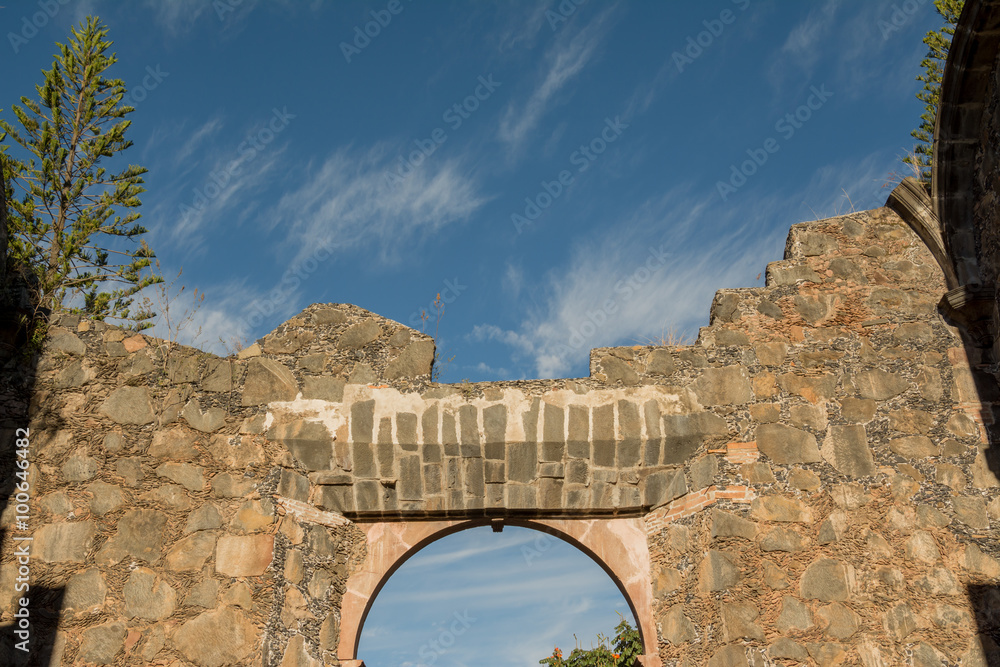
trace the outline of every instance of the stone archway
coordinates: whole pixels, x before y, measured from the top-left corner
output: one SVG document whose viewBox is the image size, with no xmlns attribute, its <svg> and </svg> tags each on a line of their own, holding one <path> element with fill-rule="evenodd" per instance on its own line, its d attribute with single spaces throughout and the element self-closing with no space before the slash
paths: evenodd
<svg viewBox="0 0 1000 667">
<path fill-rule="evenodd" d="M 646 653 L 640 661 L 647 667 L 659 667 L 661 663 L 657 650 L 657 635 L 652 606 L 652 589 L 650 579 L 650 561 L 644 522 L 638 518 L 617 518 L 613 519 L 551 519 L 505 520 L 505 525 L 526 527 L 552 535 L 567 542 L 589 556 L 610 576 L 625 598 L 636 620 Z M 357 650 L 365 620 L 376 597 L 387 581 L 404 562 L 430 543 L 462 530 L 490 524 L 490 519 L 472 520 L 389 522 L 358 524 L 367 539 L 367 555 L 360 568 L 350 575 L 341 608 L 341 629 L 337 655 L 344 665 L 359 665 Z"/>
</svg>

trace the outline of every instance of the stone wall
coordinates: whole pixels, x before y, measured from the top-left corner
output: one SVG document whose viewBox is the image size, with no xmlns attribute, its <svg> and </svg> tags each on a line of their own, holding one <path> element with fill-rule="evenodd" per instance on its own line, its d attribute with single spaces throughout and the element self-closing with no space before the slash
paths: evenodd
<svg viewBox="0 0 1000 667">
<path fill-rule="evenodd" d="M 935 307 L 946 287 L 935 258 L 894 212 L 882 209 L 793 226 L 783 260 L 767 266 L 767 287 L 719 291 L 711 307 L 711 322 L 693 346 L 594 349 L 589 378 L 443 385 L 431 382 L 432 340 L 399 324 L 347 304 L 313 305 L 235 357 L 224 358 L 64 314 L 55 320 L 38 365 L 29 409 L 31 513 L 29 531 L 18 530 L 13 502 L 0 515 L 4 535 L 0 557 L 0 623 L 11 623 L 16 606 L 14 536 L 32 535 L 31 582 L 62 595 L 56 656 L 64 664 L 292 665 L 339 664 L 356 656 L 341 640 L 342 599 L 367 558 L 374 522 L 426 521 L 643 519 L 651 564 L 651 598 L 646 664 L 716 665 L 809 664 L 984 664 L 978 634 L 996 634 L 1000 546 L 992 530 L 1000 519 L 1000 488 L 989 463 L 993 395 L 980 396 L 984 369 Z"/>
</svg>

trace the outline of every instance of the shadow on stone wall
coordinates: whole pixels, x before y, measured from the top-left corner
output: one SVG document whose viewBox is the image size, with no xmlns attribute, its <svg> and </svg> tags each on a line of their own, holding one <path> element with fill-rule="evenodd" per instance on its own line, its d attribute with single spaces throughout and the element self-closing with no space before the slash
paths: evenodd
<svg viewBox="0 0 1000 667">
<path fill-rule="evenodd" d="M 15 515 L 18 490 L 15 485 L 23 480 L 17 479 L 17 429 L 29 427 L 32 411 L 32 399 L 39 355 L 26 353 L 28 343 L 24 328 L 19 326 L 20 316 L 33 311 L 24 301 L 24 296 L 30 292 L 21 285 L 5 288 L 0 296 L 0 372 L 0 516 L 4 517 L 0 525 L 0 578 L 18 578 L 17 549 L 33 543 L 29 541 L 16 541 L 14 537 L 31 535 L 38 513 L 37 499 L 33 491 L 36 475 L 29 476 L 29 517 L 27 530 L 16 530 Z M 56 635 L 65 595 L 65 587 L 50 587 L 38 582 L 29 574 L 29 590 L 15 593 L 15 600 L 23 597 L 28 600 L 27 652 L 16 647 L 25 637 L 18 621 L 0 624 L 0 665 L 49 667 L 61 663 L 56 651 Z M 28 546 L 28 568 L 36 559 L 33 548 Z M 29 431 L 29 453 L 32 439 Z M 11 607 L 18 610 L 19 605 L 15 603 Z"/>
<path fill-rule="evenodd" d="M 972 368 L 972 376 L 980 402 L 979 409 L 982 422 L 985 426 L 986 444 L 982 446 L 979 453 L 989 472 L 1000 481 L 1000 424 L 995 423 L 993 405 L 1000 400 L 1000 387 L 995 376 L 987 372 L 985 362 L 991 361 L 989 350 L 982 347 L 982 337 L 971 336 L 966 327 L 960 327 L 964 346 Z M 1000 667 L 1000 586 L 969 583 L 966 587 L 971 609 L 978 629 L 978 638 L 981 651 L 980 662 L 972 664 L 988 667 Z M 998 540 L 993 534 L 975 536 L 971 541 L 994 552 Z"/>
</svg>

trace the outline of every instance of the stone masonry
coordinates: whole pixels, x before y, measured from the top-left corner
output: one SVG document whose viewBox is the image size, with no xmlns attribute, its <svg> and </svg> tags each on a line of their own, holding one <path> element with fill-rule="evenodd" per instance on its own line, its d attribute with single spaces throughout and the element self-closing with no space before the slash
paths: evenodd
<svg viewBox="0 0 1000 667">
<path fill-rule="evenodd" d="M 936 259 L 896 213 L 886 208 L 793 226 L 783 260 L 768 265 L 766 287 L 719 291 L 695 345 L 675 347 L 636 346 L 593 350 L 589 378 L 445 385 L 432 382 L 433 340 L 351 304 L 314 304 L 238 355 L 225 358 L 64 314 L 53 321 L 28 404 L 8 390 L 7 415 L 23 411 L 31 432 L 31 585 L 61 592 L 54 653 L 57 664 L 294 666 L 357 663 L 355 641 L 366 611 L 341 615 L 348 590 L 378 590 L 378 571 L 368 568 L 386 526 L 433 520 L 445 527 L 497 519 L 566 527 L 575 522 L 639 522 L 642 530 L 622 544 L 649 552 L 648 591 L 627 594 L 644 630 L 645 665 L 988 665 L 996 659 L 1000 576 L 1000 483 L 990 466 L 994 395 L 983 395 L 983 362 L 936 309 L 946 286 Z M 0 624 L 12 624 L 17 607 L 13 501 L 0 516 Z M 15 665 L 20 656 L 5 637 L 0 662 Z"/>
</svg>

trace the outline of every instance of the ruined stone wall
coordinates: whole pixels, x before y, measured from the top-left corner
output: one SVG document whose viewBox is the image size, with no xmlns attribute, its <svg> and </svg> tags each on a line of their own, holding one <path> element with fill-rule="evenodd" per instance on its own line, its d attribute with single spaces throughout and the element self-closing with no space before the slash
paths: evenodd
<svg viewBox="0 0 1000 667">
<path fill-rule="evenodd" d="M 38 370 L 29 413 L 32 509 L 28 531 L 18 529 L 13 502 L 3 510 L 0 564 L 1 623 L 11 623 L 16 606 L 14 536 L 32 535 L 31 581 L 62 594 L 56 652 L 64 664 L 296 665 L 339 664 L 353 649 L 340 645 L 341 601 L 371 545 L 358 523 L 498 518 L 588 519 L 642 517 L 647 530 L 657 642 L 647 636 L 647 651 L 667 665 L 858 664 L 976 664 L 979 632 L 996 633 L 1000 546 L 991 530 L 1000 519 L 1000 489 L 987 457 L 994 396 L 977 395 L 980 359 L 967 357 L 960 336 L 935 310 L 945 287 L 937 263 L 914 233 L 887 208 L 792 227 L 784 260 L 768 265 L 765 288 L 719 291 L 709 324 L 693 346 L 594 349 L 590 378 L 444 385 L 431 382 L 432 340 L 401 325 L 349 305 L 313 305 L 240 354 L 226 359 L 66 315 L 54 321 Z"/>
</svg>

